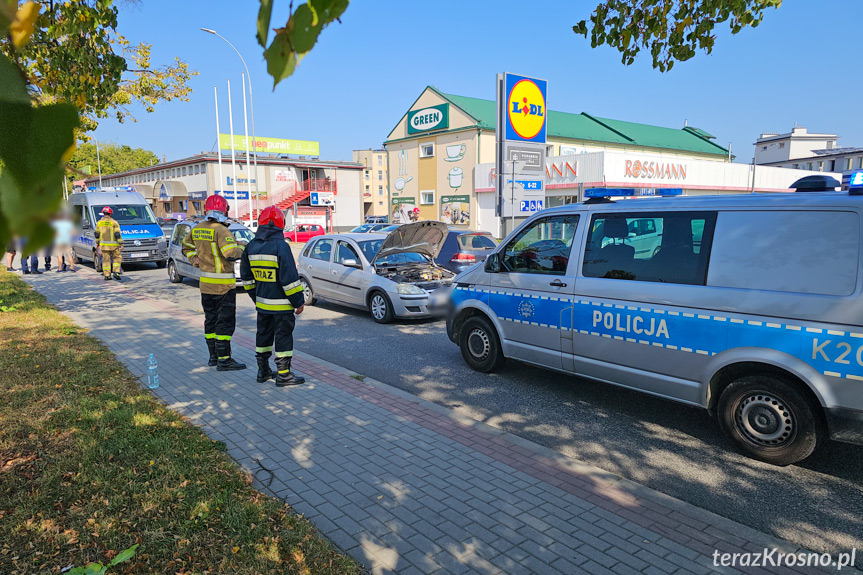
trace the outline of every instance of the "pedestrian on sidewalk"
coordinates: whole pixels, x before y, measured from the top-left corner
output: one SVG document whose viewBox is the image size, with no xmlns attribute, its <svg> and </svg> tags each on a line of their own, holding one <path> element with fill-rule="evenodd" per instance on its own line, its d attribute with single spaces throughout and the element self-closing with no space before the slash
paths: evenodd
<svg viewBox="0 0 863 575">
<path fill-rule="evenodd" d="M 121 270 L 123 241 L 119 224 L 112 218 L 113 208 L 106 206 L 101 211 L 102 217 L 97 224 L 97 228 L 94 234 L 98 249 L 101 255 L 102 263 L 102 269 L 105 281 L 113 280 L 121 281 L 120 274 Z"/>
<path fill-rule="evenodd" d="M 23 274 L 33 274 L 38 275 L 42 273 L 38 269 L 39 260 L 37 255 L 35 252 L 28 257 L 25 254 L 25 248 L 27 241 L 25 238 L 19 238 L 18 243 L 18 249 L 21 253 L 21 267 Z M 28 264 L 28 258 L 29 260 L 29 267 Z"/>
<path fill-rule="evenodd" d="M 70 272 L 75 272 L 74 261 L 72 251 L 72 239 L 74 227 L 71 221 L 63 214 L 59 214 L 52 222 L 52 226 L 55 232 L 55 238 L 54 243 L 55 249 L 54 254 L 57 260 L 57 272 L 66 271 L 67 266 Z"/>
<path fill-rule="evenodd" d="M 13 266 L 14 258 L 17 252 L 15 242 L 13 238 L 6 244 L 7 263 L 6 267 L 8 272 L 14 272 L 15 270 Z"/>
<path fill-rule="evenodd" d="M 205 315 L 204 329 L 209 355 L 208 365 L 217 367 L 217 371 L 229 371 L 245 369 L 247 365 L 237 362 L 231 355 L 231 338 L 235 330 L 236 314 L 236 281 L 233 271 L 235 262 L 243 254 L 243 246 L 237 243 L 228 228 L 228 202 L 222 196 L 213 195 L 208 197 L 205 203 L 206 220 L 196 225 L 184 239 L 182 252 L 193 264 L 201 270 L 200 287 L 202 306 Z"/>
<path fill-rule="evenodd" d="M 276 206 L 269 206 L 261 212 L 255 237 L 248 245 L 241 259 L 240 272 L 243 285 L 255 304 L 257 311 L 256 355 L 258 369 L 256 381 L 263 383 L 275 376 L 275 385 L 280 387 L 303 384 L 306 379 L 291 372 L 293 350 L 293 333 L 296 316 L 304 311 L 304 293 L 291 249 L 284 238 L 285 219 L 283 213 Z M 273 373 L 268 362 L 274 349 L 277 373 Z"/>
</svg>

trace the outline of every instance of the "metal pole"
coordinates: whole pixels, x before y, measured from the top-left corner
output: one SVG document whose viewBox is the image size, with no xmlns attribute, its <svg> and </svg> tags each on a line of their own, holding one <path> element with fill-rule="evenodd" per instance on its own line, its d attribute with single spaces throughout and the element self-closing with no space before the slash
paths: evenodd
<svg viewBox="0 0 863 575">
<path fill-rule="evenodd" d="M 229 118 L 231 145 L 231 156 L 233 180 L 234 212 L 236 212 L 238 205 L 238 186 L 236 170 L 235 153 L 234 138 L 232 114 L 232 104 L 230 88 L 230 80 L 227 80 L 228 88 Z"/>
<path fill-rule="evenodd" d="M 244 131 L 246 142 L 246 162 L 249 198 L 248 228 L 252 227 L 253 212 L 252 203 L 252 176 L 250 167 L 249 148 L 248 125 L 246 113 L 246 108 L 245 75 L 243 75 L 243 99 L 244 121 Z"/>
<path fill-rule="evenodd" d="M 99 176 L 99 186 L 101 190 L 103 186 L 102 181 L 101 167 L 100 160 L 100 156 L 99 143 L 97 139 L 96 141 L 97 155 L 97 164 Z"/>
<path fill-rule="evenodd" d="M 512 176 L 511 174 L 512 179 L 511 194 L 511 227 L 510 234 L 514 229 L 514 215 L 515 211 L 514 206 L 515 173 L 515 163 L 517 161 L 513 158 Z"/>
<path fill-rule="evenodd" d="M 224 181 L 222 167 L 222 162 L 219 121 L 217 88 L 214 85 L 215 106 L 216 116 L 217 146 L 218 160 L 218 170 L 219 178 L 217 186 L 221 188 L 224 184 Z"/>
</svg>

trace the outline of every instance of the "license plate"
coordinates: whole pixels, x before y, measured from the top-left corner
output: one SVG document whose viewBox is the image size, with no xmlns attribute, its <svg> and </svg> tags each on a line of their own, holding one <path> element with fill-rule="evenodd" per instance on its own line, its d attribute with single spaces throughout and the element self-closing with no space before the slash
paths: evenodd
<svg viewBox="0 0 863 575">
<path fill-rule="evenodd" d="M 134 252 L 130 254 L 131 259 L 132 258 L 144 258 L 149 256 L 149 252 Z"/>
</svg>

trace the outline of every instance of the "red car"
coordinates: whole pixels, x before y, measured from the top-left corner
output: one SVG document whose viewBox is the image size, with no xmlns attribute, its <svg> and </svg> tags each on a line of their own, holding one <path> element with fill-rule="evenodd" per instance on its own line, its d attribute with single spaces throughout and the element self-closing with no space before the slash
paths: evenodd
<svg viewBox="0 0 863 575">
<path fill-rule="evenodd" d="M 293 242 L 304 243 L 313 237 L 326 234 L 323 226 L 316 224 L 299 224 L 285 229 L 284 234 L 285 240 Z"/>
</svg>

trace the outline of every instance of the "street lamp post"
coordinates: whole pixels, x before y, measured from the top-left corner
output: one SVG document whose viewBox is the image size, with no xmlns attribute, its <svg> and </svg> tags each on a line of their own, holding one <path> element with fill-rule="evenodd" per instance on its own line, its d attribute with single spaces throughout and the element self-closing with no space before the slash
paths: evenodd
<svg viewBox="0 0 863 575">
<path fill-rule="evenodd" d="M 214 30 L 205 28 L 201 28 L 202 31 L 215 35 L 225 41 L 239 56 L 246 72 L 246 76 L 249 80 L 249 94 L 251 115 L 252 133 L 252 146 L 255 150 L 255 156 L 253 157 L 254 165 L 255 189 L 255 209 L 260 215 L 259 202 L 258 174 L 257 165 L 257 144 L 255 134 L 255 129 L 254 108 L 251 77 L 244 59 L 238 50 L 225 38 Z M 251 199 L 250 197 L 250 212 L 251 210 Z"/>
</svg>

